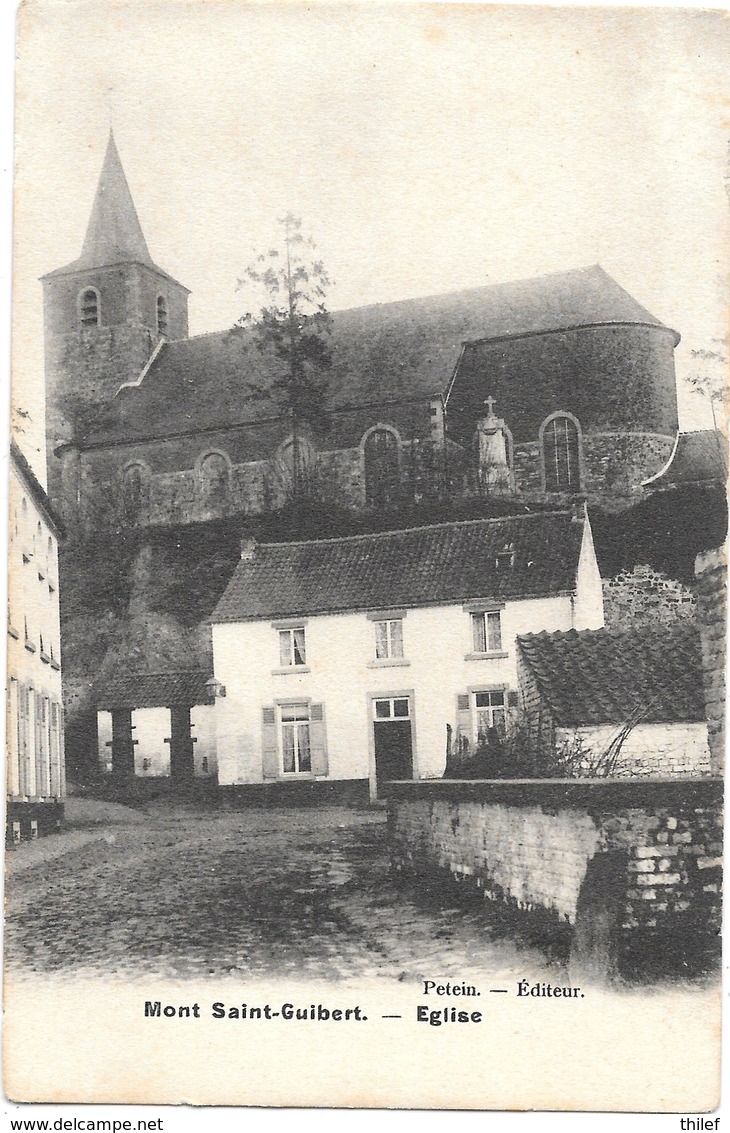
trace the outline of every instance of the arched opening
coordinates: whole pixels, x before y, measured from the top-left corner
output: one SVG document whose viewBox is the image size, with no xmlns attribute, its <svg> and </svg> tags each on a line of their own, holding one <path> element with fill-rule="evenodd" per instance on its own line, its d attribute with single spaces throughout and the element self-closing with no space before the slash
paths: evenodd
<svg viewBox="0 0 730 1133">
<path fill-rule="evenodd" d="M 165 297 L 161 295 L 157 297 L 156 306 L 157 330 L 158 335 L 166 337 L 168 332 L 168 319 L 167 302 Z"/>
<path fill-rule="evenodd" d="M 230 473 L 229 462 L 223 454 L 213 452 L 203 457 L 199 464 L 198 477 L 201 500 L 206 507 L 219 510 L 227 505 L 229 497 L 230 483 Z"/>
<path fill-rule="evenodd" d="M 400 447 L 397 435 L 393 430 L 378 426 L 367 435 L 363 446 L 365 483 L 365 495 L 367 506 L 384 507 L 396 502 L 399 493 L 400 477 Z"/>
<path fill-rule="evenodd" d="M 581 439 L 579 422 L 573 416 L 565 413 L 556 413 L 544 421 L 540 431 L 540 442 L 545 492 L 577 492 L 581 490 L 582 483 L 581 466 Z"/>
<path fill-rule="evenodd" d="M 124 470 L 122 485 L 122 508 L 125 521 L 131 524 L 138 522 L 146 509 L 148 486 L 148 472 L 145 466 L 138 462 L 129 466 Z"/>
<path fill-rule="evenodd" d="M 86 327 L 96 326 L 100 325 L 100 299 L 99 292 L 94 288 L 87 288 L 81 294 L 79 300 L 79 315 L 81 326 Z"/>
</svg>

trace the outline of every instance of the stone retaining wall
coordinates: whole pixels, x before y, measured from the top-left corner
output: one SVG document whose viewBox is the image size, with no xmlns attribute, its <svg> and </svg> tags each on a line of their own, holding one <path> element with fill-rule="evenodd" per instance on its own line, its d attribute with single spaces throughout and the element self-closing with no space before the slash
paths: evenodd
<svg viewBox="0 0 730 1133">
<path fill-rule="evenodd" d="M 426 781 L 389 785 L 389 829 L 393 866 L 398 871 L 422 878 L 448 874 L 482 892 L 487 899 L 523 912 L 548 914 L 556 925 L 569 926 L 574 960 L 579 953 L 588 967 L 626 971 L 641 960 L 656 968 L 678 962 L 683 969 L 714 949 L 721 918 L 722 786 L 720 780 L 616 780 Z"/>
</svg>

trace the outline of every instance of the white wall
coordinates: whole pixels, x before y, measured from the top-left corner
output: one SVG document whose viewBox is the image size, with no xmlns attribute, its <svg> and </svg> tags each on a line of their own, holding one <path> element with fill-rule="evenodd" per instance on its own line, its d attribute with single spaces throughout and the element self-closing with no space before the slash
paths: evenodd
<svg viewBox="0 0 730 1133">
<path fill-rule="evenodd" d="M 111 773 L 112 769 L 112 751 L 111 747 L 112 733 L 112 719 L 111 712 L 107 711 L 97 711 L 97 731 L 99 766 L 102 773 Z"/>
<path fill-rule="evenodd" d="M 630 733 L 622 746 L 615 772 L 615 776 L 641 776 L 666 777 L 705 776 L 711 773 L 707 726 L 705 722 L 667 724 L 639 724 Z M 621 730 L 621 725 L 614 724 L 574 729 L 556 728 L 556 740 L 558 747 L 579 734 L 585 747 L 591 749 L 594 755 L 602 753 Z"/>
<path fill-rule="evenodd" d="M 167 707 L 135 709 L 132 713 L 133 738 L 137 741 L 134 747 L 135 774 L 141 777 L 157 777 L 170 775 L 170 744 L 163 741 L 171 735 L 170 711 Z M 217 769 L 215 723 L 215 709 L 211 704 L 191 708 L 191 732 L 198 742 L 193 745 L 195 772 L 196 777 L 214 777 Z M 107 742 L 112 743 L 112 716 L 110 711 L 98 711 L 97 724 L 99 762 L 102 772 L 112 772 L 112 751 Z M 208 771 L 203 773 L 202 762 L 205 756 L 208 760 Z M 150 766 L 144 770 L 144 759 L 149 759 Z"/>
<path fill-rule="evenodd" d="M 603 590 L 601 578 L 595 553 L 590 524 L 587 517 L 584 522 L 584 531 L 577 573 L 573 628 L 577 630 L 598 629 L 604 626 Z"/>
<path fill-rule="evenodd" d="M 9 497 L 7 677 L 8 681 L 7 746 L 8 773 L 7 786 L 9 798 L 59 799 L 64 793 L 63 747 L 57 541 L 44 516 L 36 507 L 27 485 L 11 458 L 10 465 Z M 56 752 L 53 768 L 47 766 L 41 782 L 36 774 L 36 700 L 46 701 L 47 722 L 50 728 L 51 705 L 55 707 L 58 723 L 53 748 Z M 24 779 L 29 789 L 20 795 L 21 774 L 18 729 L 19 698 L 21 686 L 30 690 L 29 746 L 25 761 L 26 769 Z M 50 761 L 52 746 L 47 727 L 45 742 Z"/>
<path fill-rule="evenodd" d="M 227 697 L 216 699 L 219 783 L 226 785 L 262 782 L 262 741 L 261 710 L 280 699 L 301 697 L 325 705 L 330 779 L 372 779 L 370 694 L 386 695 L 413 691 L 416 750 L 414 777 L 440 777 L 444 772 L 446 753 L 446 725 L 456 726 L 456 696 L 474 688 L 504 685 L 516 690 L 515 638 L 520 634 L 573 628 L 573 600 L 568 596 L 509 602 L 502 611 L 502 642 L 507 656 L 493 659 L 465 659 L 472 650 L 471 618 L 461 605 L 407 610 L 403 623 L 404 663 L 375 666 L 375 627 L 364 613 L 311 617 L 306 622 L 307 672 L 279 672 L 279 634 L 270 621 L 213 625 L 214 676 L 226 686 Z"/>
</svg>

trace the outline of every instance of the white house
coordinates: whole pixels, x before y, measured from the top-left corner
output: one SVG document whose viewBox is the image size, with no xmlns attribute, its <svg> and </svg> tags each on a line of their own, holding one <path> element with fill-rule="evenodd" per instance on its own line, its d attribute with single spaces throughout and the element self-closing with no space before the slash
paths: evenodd
<svg viewBox="0 0 730 1133">
<path fill-rule="evenodd" d="M 182 784 L 194 779 L 214 779 L 217 769 L 212 683 L 211 674 L 203 669 L 150 673 L 116 673 L 96 685 L 94 691 L 97 708 L 97 732 L 100 769 L 104 772 L 143 778 L 169 778 Z"/>
<path fill-rule="evenodd" d="M 531 734 L 547 750 L 562 753 L 575 763 L 575 773 L 671 777 L 703 776 L 711 773 L 703 684 L 700 635 L 693 623 L 679 622 L 673 625 L 657 625 L 622 631 L 562 632 L 524 636 L 518 639 L 518 666 L 521 705 Z"/>
<path fill-rule="evenodd" d="M 6 838 L 14 842 L 58 829 L 62 821 L 65 790 L 58 584 L 58 542 L 62 529 L 44 491 L 18 446 L 11 440 L 9 490 L 9 551 L 7 683 L 7 787 Z"/>
<path fill-rule="evenodd" d="M 241 559 L 212 617 L 214 675 L 227 694 L 215 700 L 219 782 L 223 786 L 275 785 L 291 792 L 375 796 L 379 783 L 394 778 L 430 778 L 444 775 L 448 736 L 458 729 L 473 740 L 487 727 L 504 728 L 511 693 L 517 695 L 516 637 L 530 631 L 597 627 L 603 624 L 601 585 L 588 519 L 584 511 L 533 514 L 302 543 L 256 545 L 252 539 L 243 541 Z"/>
</svg>

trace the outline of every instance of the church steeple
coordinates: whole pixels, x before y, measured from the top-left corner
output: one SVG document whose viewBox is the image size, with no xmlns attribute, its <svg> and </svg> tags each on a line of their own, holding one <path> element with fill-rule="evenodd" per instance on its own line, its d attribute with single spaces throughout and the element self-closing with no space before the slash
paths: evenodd
<svg viewBox="0 0 730 1133">
<path fill-rule="evenodd" d="M 81 251 L 78 259 L 43 276 L 46 367 L 47 438 L 51 454 L 58 438 L 81 435 L 94 414 L 108 404 L 122 384 L 137 380 L 160 342 L 188 337 L 187 289 L 153 263 L 111 130 Z M 53 458 L 49 460 L 49 486 L 54 490 Z"/>
<path fill-rule="evenodd" d="M 154 267 L 145 239 L 119 155 L 112 130 L 110 130 L 107 147 L 81 254 L 75 265 L 77 269 L 102 267 L 122 262 L 139 262 Z"/>
</svg>

